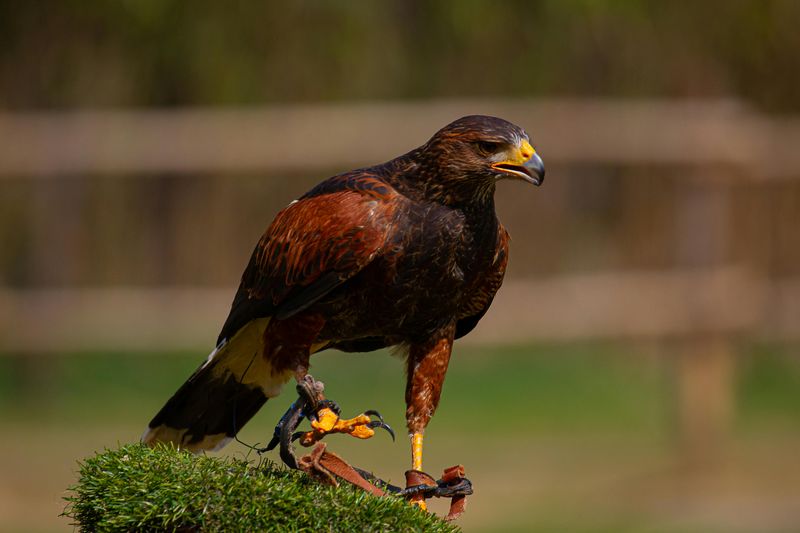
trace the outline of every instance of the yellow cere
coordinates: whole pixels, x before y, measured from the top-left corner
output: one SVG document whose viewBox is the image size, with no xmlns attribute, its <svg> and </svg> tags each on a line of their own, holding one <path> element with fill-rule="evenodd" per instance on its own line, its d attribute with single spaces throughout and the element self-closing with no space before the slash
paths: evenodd
<svg viewBox="0 0 800 533">
<path fill-rule="evenodd" d="M 522 157 L 523 161 L 527 161 L 535 154 L 535 150 L 527 140 L 522 140 L 519 150 Z"/>
</svg>

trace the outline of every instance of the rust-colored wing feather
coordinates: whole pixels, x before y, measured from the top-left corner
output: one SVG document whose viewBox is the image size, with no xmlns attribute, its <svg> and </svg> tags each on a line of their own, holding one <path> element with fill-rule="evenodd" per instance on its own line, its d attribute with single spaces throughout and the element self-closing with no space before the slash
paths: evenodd
<svg viewBox="0 0 800 533">
<path fill-rule="evenodd" d="M 397 202 L 390 201 L 398 194 L 384 186 L 380 194 L 348 189 L 302 198 L 281 211 L 257 244 L 243 276 L 229 316 L 217 342 L 230 337 L 247 322 L 259 317 L 274 316 L 280 319 L 287 318 L 301 311 L 360 271 L 376 257 L 391 235 Z"/>
</svg>

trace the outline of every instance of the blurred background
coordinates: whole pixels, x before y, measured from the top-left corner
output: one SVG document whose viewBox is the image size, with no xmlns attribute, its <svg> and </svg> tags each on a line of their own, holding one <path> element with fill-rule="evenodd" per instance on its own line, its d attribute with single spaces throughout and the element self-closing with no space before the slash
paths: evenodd
<svg viewBox="0 0 800 533">
<path fill-rule="evenodd" d="M 425 142 L 439 127 L 464 114 L 497 114 L 526 128 L 548 167 L 547 182 L 539 189 L 502 182 L 497 191 L 498 212 L 513 237 L 509 273 L 492 309 L 474 333 L 457 344 L 439 410 L 426 434 L 426 469 L 432 472 L 463 462 L 477 490 L 461 523 L 466 531 L 797 531 L 800 526 L 800 279 L 800 3 L 793 0 L 619 1 L 484 1 L 460 0 L 244 2 L 149 0 L 27 2 L 0 0 L 0 325 L 0 530 L 66 531 L 62 497 L 76 479 L 77 461 L 99 450 L 137 440 L 149 419 L 211 349 L 251 249 L 277 211 L 327 175 L 387 160 Z M 402 360 L 385 354 L 352 355 L 326 352 L 315 357 L 313 371 L 347 413 L 376 407 L 396 429 L 404 427 Z M 363 443 L 331 438 L 331 448 L 396 483 L 408 465 L 409 444 L 380 437 Z M 264 442 L 291 398 L 287 395 L 268 405 L 240 435 L 246 443 Z M 224 453 L 246 455 L 246 447 L 232 444 Z M 354 376 L 366 384 L 354 392 Z"/>
</svg>

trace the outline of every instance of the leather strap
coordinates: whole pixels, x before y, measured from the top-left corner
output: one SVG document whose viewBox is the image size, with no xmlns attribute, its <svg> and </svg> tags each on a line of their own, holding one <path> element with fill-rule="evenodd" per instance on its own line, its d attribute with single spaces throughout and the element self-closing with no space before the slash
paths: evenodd
<svg viewBox="0 0 800 533">
<path fill-rule="evenodd" d="M 463 514 L 466 504 L 466 496 L 472 493 L 471 483 L 465 477 L 464 466 L 458 465 L 445 469 L 441 479 L 437 481 L 427 473 L 411 469 L 405 473 L 406 481 L 406 489 L 391 485 L 367 473 L 353 467 L 335 453 L 326 450 L 326 443 L 318 442 L 310 454 L 301 457 L 297 463 L 299 469 L 326 484 L 338 486 L 338 477 L 376 496 L 383 496 L 389 493 L 405 497 L 410 501 L 420 501 L 433 497 L 451 497 L 450 511 L 444 520 L 451 521 Z M 384 490 L 369 481 L 373 481 L 386 489 Z"/>
<path fill-rule="evenodd" d="M 325 443 L 319 441 L 310 454 L 301 457 L 298 463 L 299 468 L 308 474 L 328 484 L 338 486 L 338 482 L 334 476 L 342 479 L 376 496 L 385 496 L 385 491 L 370 483 L 337 454 L 327 451 Z"/>
<path fill-rule="evenodd" d="M 442 478 L 437 484 L 440 486 L 444 484 L 449 488 L 461 485 L 465 479 L 465 470 L 463 465 L 457 465 L 444 470 Z M 452 496 L 449 512 L 444 520 L 450 521 L 454 520 L 464 513 L 466 505 L 466 494 L 460 493 Z M 472 494 L 471 483 L 469 489 L 469 493 Z"/>
</svg>

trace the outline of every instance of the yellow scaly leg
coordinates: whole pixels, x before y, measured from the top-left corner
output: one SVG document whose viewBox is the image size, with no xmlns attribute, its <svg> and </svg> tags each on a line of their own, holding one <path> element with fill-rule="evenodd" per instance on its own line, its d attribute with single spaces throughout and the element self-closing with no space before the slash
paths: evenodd
<svg viewBox="0 0 800 533">
<path fill-rule="evenodd" d="M 411 435 L 412 455 L 412 470 L 422 471 L 423 433 L 415 433 Z M 427 506 L 424 499 L 417 500 L 411 500 L 411 504 L 419 506 L 423 510 L 427 510 Z"/>
</svg>

